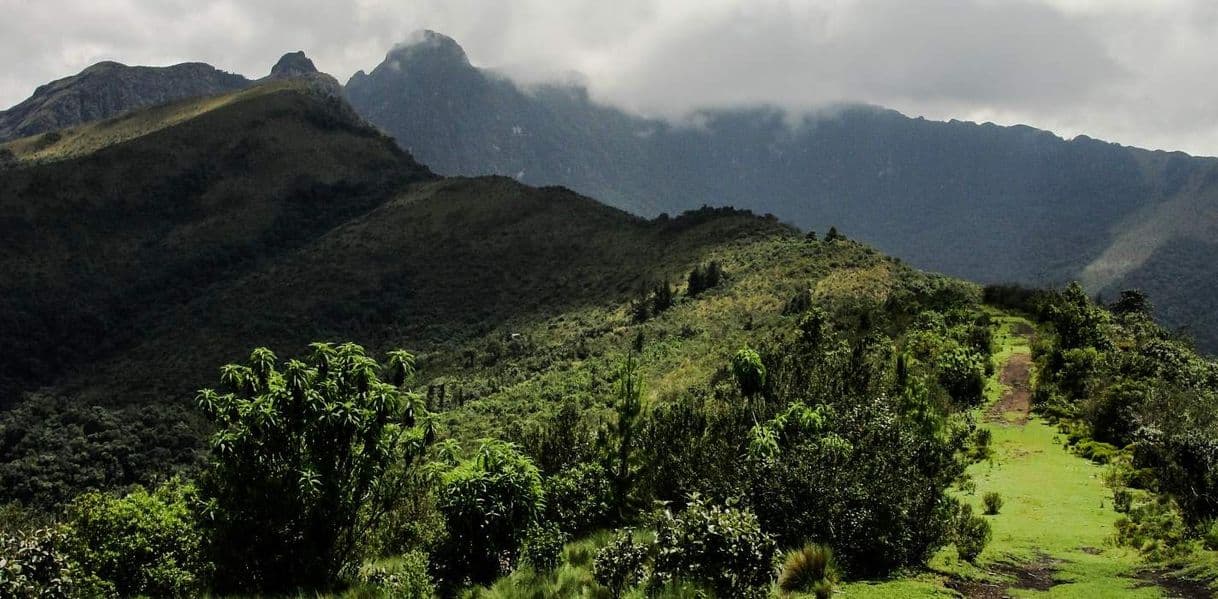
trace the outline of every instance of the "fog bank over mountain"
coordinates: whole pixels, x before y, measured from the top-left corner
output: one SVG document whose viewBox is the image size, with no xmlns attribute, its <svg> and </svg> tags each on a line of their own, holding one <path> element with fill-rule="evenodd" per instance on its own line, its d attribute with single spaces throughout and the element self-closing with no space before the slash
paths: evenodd
<svg viewBox="0 0 1218 599">
<path fill-rule="evenodd" d="M 152 66 L 199 60 L 234 73 L 262 73 L 267 59 L 289 48 L 304 48 L 320 69 L 344 80 L 357 70 L 371 70 L 389 48 L 415 30 L 430 28 L 460 39 L 475 66 L 495 68 L 526 84 L 581 73 L 594 100 L 650 116 L 677 118 L 693 110 L 760 103 L 801 110 L 841 101 L 870 103 L 929 118 L 1029 124 L 1070 138 L 1080 133 L 1136 146 L 1218 155 L 1218 82 L 1208 76 L 1218 65 L 1218 6 L 1199 0 L 1154 2 L 1076 0 L 956 1 L 843 0 L 807 2 L 617 2 L 610 5 L 586 0 L 568 2 L 453 0 L 327 2 L 275 0 L 255 3 L 135 1 L 111 4 L 66 0 L 40 3 L 0 0 L 6 18 L 0 25 L 0 106 L 14 106 L 42 82 L 75 73 L 103 59 Z"/>
</svg>

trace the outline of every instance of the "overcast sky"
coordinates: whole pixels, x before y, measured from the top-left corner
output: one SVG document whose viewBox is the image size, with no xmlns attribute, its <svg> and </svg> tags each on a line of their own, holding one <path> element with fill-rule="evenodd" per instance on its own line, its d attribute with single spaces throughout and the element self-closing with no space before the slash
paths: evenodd
<svg viewBox="0 0 1218 599">
<path fill-rule="evenodd" d="M 689 0 L 304 0 L 0 0 L 0 107 L 19 103 L 41 83 L 74 73 L 102 59 L 156 66 L 197 60 L 252 77 L 263 76 L 283 52 L 302 49 L 324 70 L 344 81 L 357 69 L 371 70 L 393 44 L 426 27 L 455 37 L 478 66 L 497 68 L 527 81 L 581 73 L 595 99 L 649 115 L 678 116 L 692 109 L 764 102 L 798 110 L 844 101 L 862 101 L 928 117 L 1029 124 L 1069 137 L 1080 133 L 1133 145 L 1218 156 L 1218 2 L 1211 0 Z"/>
</svg>

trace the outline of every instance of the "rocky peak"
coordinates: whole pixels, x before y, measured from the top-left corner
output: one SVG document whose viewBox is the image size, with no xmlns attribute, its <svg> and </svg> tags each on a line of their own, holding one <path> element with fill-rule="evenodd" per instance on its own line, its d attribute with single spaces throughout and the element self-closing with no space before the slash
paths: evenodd
<svg viewBox="0 0 1218 599">
<path fill-rule="evenodd" d="M 471 67 L 470 63 L 464 50 L 453 38 L 430 30 L 423 30 L 414 33 L 404 42 L 397 45 L 388 53 L 385 63 L 393 65 L 397 64 L 399 68 L 408 64 L 423 63 L 434 65 L 444 65 L 464 67 Z"/>
<path fill-rule="evenodd" d="M 307 57 L 303 51 L 297 51 L 288 53 L 282 56 L 276 64 L 272 67 L 269 78 L 274 79 L 304 76 L 319 73 L 313 62 Z"/>
</svg>

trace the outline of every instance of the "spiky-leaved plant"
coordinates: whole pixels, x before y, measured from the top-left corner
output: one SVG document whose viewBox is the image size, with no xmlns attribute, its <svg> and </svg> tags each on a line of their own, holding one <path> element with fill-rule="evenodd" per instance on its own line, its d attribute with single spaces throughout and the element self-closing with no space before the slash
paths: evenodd
<svg viewBox="0 0 1218 599">
<path fill-rule="evenodd" d="M 814 543 L 809 543 L 792 551 L 786 557 L 778 581 L 779 588 L 783 593 L 806 592 L 811 593 L 819 599 L 829 598 L 838 580 L 838 573 L 831 549 L 827 546 Z"/>
</svg>

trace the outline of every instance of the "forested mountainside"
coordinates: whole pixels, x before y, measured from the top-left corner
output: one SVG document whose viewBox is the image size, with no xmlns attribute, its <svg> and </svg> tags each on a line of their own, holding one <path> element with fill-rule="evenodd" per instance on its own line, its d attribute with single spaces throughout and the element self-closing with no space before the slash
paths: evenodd
<svg viewBox="0 0 1218 599">
<path fill-rule="evenodd" d="M 1084 137 L 1068 140 L 1029 127 L 929 121 L 874 107 L 843 105 L 800 116 L 763 108 L 699 112 L 684 125 L 639 117 L 593 102 L 582 88 L 559 85 L 523 87 L 504 77 L 473 66 L 455 40 L 430 31 L 414 42 L 396 47 L 375 70 L 353 76 L 345 89 L 356 110 L 441 174 L 503 174 L 533 185 L 560 184 L 639 214 L 676 213 L 703 205 L 730 205 L 770 214 L 807 229 L 834 223 L 852 235 L 918 266 L 982 282 L 1018 282 L 1059 285 L 1080 278 L 1090 293 L 1110 295 L 1135 283 L 1156 299 L 1168 327 L 1186 327 L 1208 351 L 1218 350 L 1218 332 L 1210 317 L 1218 311 L 1211 277 L 1189 277 L 1196 285 L 1177 285 L 1172 264 L 1193 264 L 1211 257 L 1218 219 L 1216 160 L 1126 147 Z"/>
</svg>

